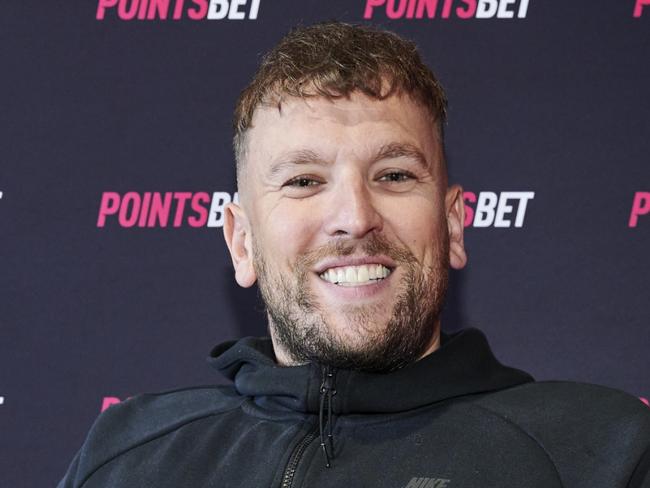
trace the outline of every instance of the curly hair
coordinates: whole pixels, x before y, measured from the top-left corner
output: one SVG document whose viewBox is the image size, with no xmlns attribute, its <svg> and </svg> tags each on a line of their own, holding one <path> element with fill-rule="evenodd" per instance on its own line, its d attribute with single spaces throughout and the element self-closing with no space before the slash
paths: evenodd
<svg viewBox="0 0 650 488">
<path fill-rule="evenodd" d="M 394 94 L 407 94 L 427 109 L 443 144 L 443 126 L 446 120 L 447 99 L 443 89 L 433 73 L 423 62 L 414 43 L 391 32 L 368 26 L 354 25 L 338 22 L 327 22 L 305 27 L 295 28 L 264 56 L 259 68 L 250 84 L 242 91 L 236 105 L 233 122 L 234 130 L 233 147 L 237 163 L 238 181 L 240 174 L 246 146 L 245 138 L 247 130 L 251 127 L 255 110 L 262 105 L 277 105 L 280 110 L 283 97 L 323 97 L 329 99 L 348 97 L 354 92 L 358 91 L 371 98 L 382 100 Z"/>
</svg>

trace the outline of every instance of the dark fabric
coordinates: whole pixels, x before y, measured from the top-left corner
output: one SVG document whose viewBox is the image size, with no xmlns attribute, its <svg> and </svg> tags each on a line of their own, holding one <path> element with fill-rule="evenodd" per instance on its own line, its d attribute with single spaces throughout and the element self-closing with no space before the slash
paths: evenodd
<svg viewBox="0 0 650 488">
<path fill-rule="evenodd" d="M 478 329 L 468 329 L 443 339 L 443 347 L 419 361 L 389 374 L 375 374 L 341 370 L 336 373 L 336 388 L 338 393 L 334 402 L 334 410 L 337 414 L 360 413 L 386 413 L 403 411 L 464 395 L 499 390 L 534 380 L 527 373 L 501 365 L 493 355 L 483 334 Z M 277 366 L 273 359 L 271 340 L 248 338 L 213 349 L 211 362 L 213 366 L 234 382 L 236 390 L 242 395 L 251 397 L 265 403 L 272 402 L 291 409 L 313 413 L 318 411 L 321 376 L 320 366 L 313 364 L 291 368 Z M 472 355 L 465 354 L 468 350 L 475 351 Z"/>
<path fill-rule="evenodd" d="M 645 452 L 636 469 L 629 483 L 629 488 L 645 488 L 650 487 L 650 446 Z"/>
<path fill-rule="evenodd" d="M 333 441 L 326 443 L 331 464 L 328 469 L 320 440 L 319 418 L 322 372 L 320 366 L 277 367 L 269 339 L 249 338 L 215 347 L 210 362 L 233 381 L 233 387 L 205 387 L 137 397 L 110 408 L 100 416 L 59 487 L 263 487 L 331 487 L 350 486 L 427 488 L 438 487 L 532 487 L 613 488 L 648 487 L 647 460 L 641 460 L 650 443 L 650 411 L 640 401 L 621 392 L 596 386 L 562 382 L 535 383 L 528 374 L 502 365 L 495 359 L 482 332 L 470 329 L 444 338 L 440 349 L 420 361 L 390 374 L 372 374 L 339 370 L 334 377 L 335 393 L 331 399 Z"/>
</svg>

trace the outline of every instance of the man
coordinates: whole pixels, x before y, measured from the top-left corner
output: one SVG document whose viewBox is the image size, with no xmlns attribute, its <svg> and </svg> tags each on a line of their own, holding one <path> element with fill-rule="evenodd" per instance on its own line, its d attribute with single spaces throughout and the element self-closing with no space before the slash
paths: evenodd
<svg viewBox="0 0 650 488">
<path fill-rule="evenodd" d="M 258 282 L 268 313 L 270 340 L 250 338 L 218 346 L 213 352 L 213 364 L 235 382 L 233 387 L 197 388 L 157 395 L 142 395 L 110 409 L 100 417 L 59 487 L 149 486 L 306 487 L 631 487 L 650 486 L 650 413 L 642 403 L 626 394 L 601 387 L 559 382 L 537 383 L 526 373 L 503 366 L 494 358 L 482 333 L 470 329 L 451 336 L 441 333 L 440 317 L 449 267 L 462 268 L 467 260 L 463 243 L 464 208 L 461 188 L 447 183 L 443 139 L 446 99 L 437 79 L 422 63 L 413 44 L 387 32 L 333 22 L 294 30 L 265 58 L 253 82 L 243 91 L 236 109 L 234 142 L 241 205 L 228 206 L 224 231 L 238 283 L 246 288 Z"/>
</svg>

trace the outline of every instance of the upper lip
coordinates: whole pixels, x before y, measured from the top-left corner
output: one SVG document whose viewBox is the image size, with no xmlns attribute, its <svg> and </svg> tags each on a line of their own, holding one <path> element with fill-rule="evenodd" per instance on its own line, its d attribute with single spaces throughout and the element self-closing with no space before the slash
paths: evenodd
<svg viewBox="0 0 650 488">
<path fill-rule="evenodd" d="M 333 258 L 322 261 L 315 269 L 315 272 L 319 274 L 330 268 L 339 267 L 364 265 L 373 264 L 380 264 L 390 269 L 391 270 L 396 267 L 396 263 L 389 257 L 382 255 L 378 255 L 374 256 L 362 256 L 356 257 L 352 256 Z"/>
</svg>

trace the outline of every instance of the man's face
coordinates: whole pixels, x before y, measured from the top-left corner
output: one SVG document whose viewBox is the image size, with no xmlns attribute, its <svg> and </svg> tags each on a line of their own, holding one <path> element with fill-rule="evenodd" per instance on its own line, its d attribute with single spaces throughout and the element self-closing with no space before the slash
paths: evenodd
<svg viewBox="0 0 650 488">
<path fill-rule="evenodd" d="M 349 98 L 332 101 L 321 98 L 283 100 L 281 107 L 258 107 L 248 134 L 244 174 L 240 184 L 242 208 L 232 205 L 227 211 L 225 232 L 240 285 L 251 286 L 257 278 L 270 317 L 270 328 L 279 362 L 291 364 L 314 360 L 340 367 L 383 371 L 398 368 L 435 349 L 438 343 L 439 315 L 446 289 L 449 263 L 458 268 L 466 263 L 462 243 L 463 201 L 459 187 L 447 188 L 440 143 L 428 113 L 406 96 L 392 96 L 381 102 L 356 93 Z"/>
</svg>

